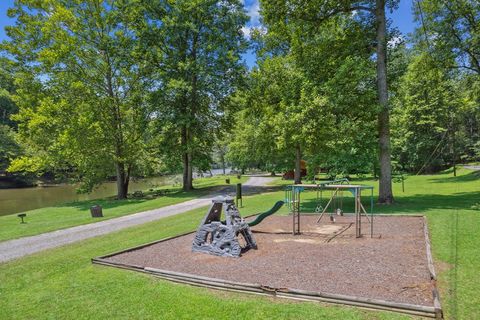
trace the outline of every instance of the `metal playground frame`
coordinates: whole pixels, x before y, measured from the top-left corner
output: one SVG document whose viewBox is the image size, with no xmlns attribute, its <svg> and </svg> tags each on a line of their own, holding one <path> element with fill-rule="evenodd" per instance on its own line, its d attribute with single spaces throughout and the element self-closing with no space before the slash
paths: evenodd
<svg viewBox="0 0 480 320">
<path fill-rule="evenodd" d="M 317 184 L 296 184 L 287 186 L 285 190 L 285 202 L 292 213 L 293 225 L 292 235 L 300 234 L 301 192 L 308 190 L 316 191 L 317 195 L 316 197 L 317 203 L 315 211 L 320 215 L 316 223 L 319 223 L 329 208 L 333 206 L 333 212 L 330 212 L 330 221 L 335 222 L 335 214 L 339 214 L 355 215 L 356 238 L 362 237 L 362 216 L 366 217 L 370 225 L 370 236 L 373 237 L 373 186 L 350 184 L 347 179 L 341 179 L 339 180 L 327 181 Z M 350 191 L 354 197 L 354 213 L 343 213 L 341 208 L 343 207 L 343 191 Z M 362 203 L 361 198 L 362 190 L 370 190 L 370 210 L 369 214 Z M 324 191 L 331 191 L 331 195 L 325 207 L 321 205 Z"/>
</svg>

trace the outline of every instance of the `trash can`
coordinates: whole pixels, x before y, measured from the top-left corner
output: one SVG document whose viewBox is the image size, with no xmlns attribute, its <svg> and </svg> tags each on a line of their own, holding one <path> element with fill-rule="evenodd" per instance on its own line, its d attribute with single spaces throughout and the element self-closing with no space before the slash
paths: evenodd
<svg viewBox="0 0 480 320">
<path fill-rule="evenodd" d="M 92 218 L 101 217 L 103 217 L 102 207 L 99 205 L 95 205 L 90 208 Z"/>
</svg>

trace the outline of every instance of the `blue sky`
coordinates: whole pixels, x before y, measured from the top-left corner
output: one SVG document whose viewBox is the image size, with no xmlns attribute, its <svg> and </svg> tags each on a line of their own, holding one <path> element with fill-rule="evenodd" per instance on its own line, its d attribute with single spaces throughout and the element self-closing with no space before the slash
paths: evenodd
<svg viewBox="0 0 480 320">
<path fill-rule="evenodd" d="M 392 21 L 394 26 L 396 27 L 405 35 L 413 31 L 415 25 L 413 21 L 412 8 L 412 0 L 400 0 L 400 8 L 392 13 L 388 12 L 388 16 Z M 258 11 L 259 7 L 258 0 L 242 0 L 245 6 L 246 11 L 250 17 L 250 21 L 244 29 L 244 32 L 248 33 L 250 27 L 254 27 L 259 25 L 259 15 Z M 0 0 L 0 41 L 7 39 L 4 29 L 5 26 L 13 24 L 13 20 L 7 17 L 7 9 L 13 5 L 13 0 Z M 244 58 L 248 66 L 251 67 L 255 65 L 255 57 L 253 53 L 249 52 L 244 55 Z"/>
</svg>

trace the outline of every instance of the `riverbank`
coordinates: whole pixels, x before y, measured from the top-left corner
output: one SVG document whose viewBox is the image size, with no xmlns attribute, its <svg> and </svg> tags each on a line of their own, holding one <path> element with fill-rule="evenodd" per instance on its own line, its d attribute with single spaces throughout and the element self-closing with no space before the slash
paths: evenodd
<svg viewBox="0 0 480 320">
<path fill-rule="evenodd" d="M 110 198 L 75 202 L 51 207 L 47 207 L 26 212 L 25 224 L 21 224 L 19 219 L 16 214 L 0 216 L 0 241 L 35 235 L 47 232 L 66 228 L 110 219 L 135 213 L 159 208 L 179 203 L 203 196 L 227 185 L 225 181 L 226 177 L 230 178 L 230 185 L 247 182 L 248 177 L 242 176 L 239 180 L 237 176 L 215 176 L 213 177 L 194 179 L 194 184 L 195 190 L 188 192 L 182 192 L 180 186 L 165 186 L 158 188 L 153 191 L 145 190 L 145 197 L 122 200 L 117 200 Z M 90 214 L 90 207 L 94 205 L 100 205 L 103 209 L 104 218 L 92 218 Z M 168 193 L 163 192 L 168 189 Z"/>
<path fill-rule="evenodd" d="M 216 314 L 223 318 L 240 319 L 254 318 L 259 319 L 408 319 L 412 317 L 386 312 L 376 312 L 350 307 L 343 307 L 313 303 L 293 302 L 265 297 L 217 291 L 172 283 L 134 272 L 92 265 L 90 259 L 127 248 L 194 230 L 205 213 L 204 207 L 189 212 L 40 253 L 0 265 L 0 288 L 2 295 L 0 302 L 0 319 L 43 319 L 48 318 L 111 319 L 124 318 L 139 319 L 207 319 Z M 391 206 L 376 207 L 377 212 L 422 214 L 427 216 L 441 297 L 446 319 L 476 319 L 480 317 L 478 289 L 480 285 L 478 270 L 480 256 L 476 253 L 480 244 L 480 213 L 468 206 L 480 197 L 478 187 L 479 177 L 470 170 L 461 170 L 458 177 L 453 177 L 450 171 L 438 175 L 411 177 L 404 194 L 401 190 L 401 184 L 394 184 L 396 203 Z M 240 212 L 244 215 L 268 210 L 275 201 L 283 199 L 284 193 L 280 191 L 246 198 Z M 269 272 L 264 269 L 255 272 Z"/>
</svg>

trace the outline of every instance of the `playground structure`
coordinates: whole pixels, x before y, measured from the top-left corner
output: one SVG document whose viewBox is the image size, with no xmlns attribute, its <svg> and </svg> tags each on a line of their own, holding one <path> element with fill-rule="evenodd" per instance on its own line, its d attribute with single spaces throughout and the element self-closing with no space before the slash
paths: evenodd
<svg viewBox="0 0 480 320">
<path fill-rule="evenodd" d="M 431 252 L 426 218 L 422 216 L 391 216 L 379 215 L 375 217 L 376 239 L 359 239 L 362 235 L 362 215 L 369 220 L 373 236 L 373 187 L 352 184 L 345 179 L 316 184 L 287 186 L 285 199 L 293 217 L 293 236 L 290 232 L 292 217 L 279 215 L 270 217 L 267 224 L 261 222 L 279 210 L 285 202 L 279 201 L 269 210 L 258 215 L 249 222 L 243 220 L 232 197 L 219 197 L 213 200 L 197 231 L 174 236 L 92 259 L 93 263 L 137 271 L 175 282 L 216 289 L 303 300 L 335 303 L 441 319 L 442 311 L 436 283 L 436 277 Z M 316 191 L 315 214 L 299 214 L 309 206 L 302 207 L 301 192 Z M 351 215 L 343 210 L 343 192 L 353 193 L 355 223 Z M 362 190 L 371 190 L 370 220 L 361 199 Z M 332 267 L 336 269 L 354 267 L 362 272 L 332 272 Z M 330 222 L 321 222 L 325 214 L 330 216 Z M 242 259 L 226 259 L 223 257 L 238 257 L 244 254 Z M 324 193 L 331 193 L 324 204 Z M 266 268 L 267 272 L 250 272 Z M 304 201 L 312 198 L 303 194 Z M 301 215 L 303 229 L 301 233 L 300 222 Z M 209 254 L 192 254 L 192 251 Z M 390 237 L 380 237 L 386 233 Z"/>
<path fill-rule="evenodd" d="M 293 226 L 292 235 L 300 234 L 301 230 L 300 226 L 301 212 L 301 193 L 308 190 L 316 191 L 316 200 L 315 213 L 320 214 L 317 223 L 321 221 L 329 208 L 334 209 L 329 213 L 331 222 L 335 223 L 336 220 L 335 215 L 355 215 L 355 221 L 356 237 L 359 238 L 362 236 L 362 216 L 366 217 L 370 226 L 370 236 L 373 237 L 373 186 L 357 185 L 350 184 L 347 179 L 340 179 L 338 180 L 328 181 L 318 184 L 298 184 L 286 186 L 285 194 L 285 201 L 290 210 L 293 219 L 292 228 Z M 349 191 L 354 196 L 354 213 L 345 213 L 343 210 L 343 191 Z M 370 190 L 370 218 L 362 203 L 361 196 L 363 190 Z M 323 192 L 330 191 L 331 195 L 325 206 L 323 206 Z"/>
<path fill-rule="evenodd" d="M 259 224 L 263 219 L 279 210 L 283 204 L 283 200 L 278 202 L 271 209 L 266 212 L 259 214 L 255 220 L 249 223 L 244 221 L 235 205 L 233 198 L 229 197 L 219 197 L 212 200 L 212 203 L 207 213 L 201 223 L 196 233 L 192 246 L 192 252 L 201 252 L 215 255 L 233 257 L 239 257 L 242 252 L 251 249 L 257 249 L 257 245 L 254 237 L 251 231 L 250 227 Z M 225 221 L 221 221 L 222 210 L 225 214 Z"/>
<path fill-rule="evenodd" d="M 279 215 L 269 216 L 268 223 L 262 222 L 251 228 L 259 245 L 257 250 L 248 250 L 238 259 L 228 259 L 221 256 L 205 254 L 192 254 L 192 240 L 196 235 L 195 231 L 166 238 L 92 259 L 94 263 L 132 270 L 175 282 L 216 289 L 309 301 L 318 301 L 405 313 L 412 315 L 441 318 L 442 311 L 436 287 L 436 278 L 429 244 L 427 220 L 422 216 L 389 216 L 379 215 L 375 220 L 375 234 L 387 234 L 391 236 L 372 239 L 355 239 L 355 229 L 346 227 L 351 222 L 353 217 L 337 216 L 337 224 L 331 224 L 326 221 L 320 225 L 316 223 L 318 215 L 302 215 L 302 234 L 291 235 L 291 217 Z M 347 268 L 354 268 L 346 273 Z"/>
<path fill-rule="evenodd" d="M 291 217 L 281 215 L 270 217 L 268 223 L 260 223 L 266 218 L 278 211 L 285 202 L 279 201 L 269 210 L 256 216 L 251 222 L 246 222 L 241 216 L 232 197 L 217 197 L 212 203 L 196 232 L 185 233 L 93 259 L 93 263 L 106 265 L 145 273 L 176 282 L 211 288 L 310 301 L 321 301 L 403 313 L 419 316 L 442 318 L 442 311 L 436 285 L 436 277 L 430 249 L 427 222 L 424 216 L 392 216 L 378 215 L 375 220 L 377 234 L 388 234 L 392 236 L 372 239 L 361 239 L 361 218 L 368 215 L 361 201 L 361 191 L 365 189 L 373 191 L 373 187 L 351 184 L 346 180 L 313 185 L 292 185 L 287 188 L 286 197 L 294 218 L 294 235 L 290 233 Z M 315 212 L 320 216 L 312 214 L 302 216 L 303 229 L 300 233 L 301 192 L 314 189 L 317 193 Z M 355 202 L 355 224 L 351 216 L 343 215 L 343 191 L 352 192 Z M 332 266 L 339 268 L 353 266 L 366 268 L 370 272 L 332 272 Z M 268 272 L 238 272 L 238 270 L 258 270 L 260 266 L 268 268 Z M 331 192 L 330 198 L 323 208 L 323 192 Z M 330 222 L 319 224 L 326 213 L 330 215 Z M 242 259 L 226 259 L 223 257 L 238 257 L 245 254 Z M 371 234 L 373 234 L 373 219 L 370 215 Z M 214 255 L 192 254 L 192 251 Z M 261 244 L 257 249 L 257 241 Z"/>
</svg>

